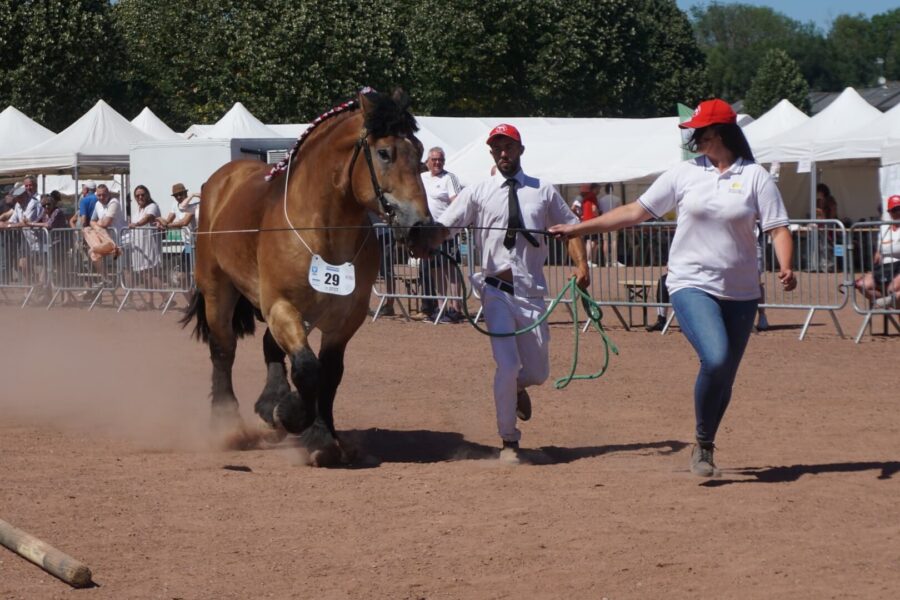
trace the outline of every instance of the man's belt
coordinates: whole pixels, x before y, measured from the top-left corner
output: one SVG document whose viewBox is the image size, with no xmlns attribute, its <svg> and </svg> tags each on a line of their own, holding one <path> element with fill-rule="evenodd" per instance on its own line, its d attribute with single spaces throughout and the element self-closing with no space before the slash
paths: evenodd
<svg viewBox="0 0 900 600">
<path fill-rule="evenodd" d="M 510 295 L 514 295 L 514 286 L 510 283 L 493 276 L 487 276 L 484 280 L 486 284 L 490 285 Z"/>
</svg>

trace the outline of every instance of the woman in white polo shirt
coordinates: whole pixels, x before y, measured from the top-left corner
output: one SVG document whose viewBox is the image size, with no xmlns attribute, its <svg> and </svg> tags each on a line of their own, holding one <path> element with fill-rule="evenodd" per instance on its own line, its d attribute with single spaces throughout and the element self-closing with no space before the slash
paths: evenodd
<svg viewBox="0 0 900 600">
<path fill-rule="evenodd" d="M 736 121 L 736 114 L 726 102 L 716 99 L 700 103 L 691 119 L 678 127 L 692 130 L 687 148 L 702 155 L 684 162 L 662 174 L 640 198 L 592 220 L 573 225 L 559 225 L 549 228 L 552 233 L 569 236 L 611 232 L 677 210 L 677 228 L 669 254 L 667 287 L 682 330 L 697 353 L 701 363 L 694 390 L 697 446 L 692 450 L 691 472 L 707 478 L 719 475 L 713 459 L 716 432 L 730 400 L 733 383 L 754 323 L 760 292 L 754 229 L 756 222 L 771 235 L 780 267 L 779 278 L 786 292 L 797 286 L 791 267 L 793 251 L 787 213 L 778 190 L 767 172 L 755 163 L 750 147 Z"/>
</svg>

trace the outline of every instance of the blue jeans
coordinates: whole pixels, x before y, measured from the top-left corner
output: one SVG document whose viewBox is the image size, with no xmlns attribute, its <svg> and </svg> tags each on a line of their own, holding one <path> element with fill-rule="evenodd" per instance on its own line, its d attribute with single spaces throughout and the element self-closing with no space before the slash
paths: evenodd
<svg viewBox="0 0 900 600">
<path fill-rule="evenodd" d="M 681 329 L 695 350 L 700 360 L 701 366 L 695 383 L 694 396 L 697 442 L 704 445 L 713 443 L 720 423 L 728 406 L 739 365 L 751 333 L 759 300 L 737 301 L 720 299 L 696 288 L 683 288 L 670 296 Z"/>
</svg>

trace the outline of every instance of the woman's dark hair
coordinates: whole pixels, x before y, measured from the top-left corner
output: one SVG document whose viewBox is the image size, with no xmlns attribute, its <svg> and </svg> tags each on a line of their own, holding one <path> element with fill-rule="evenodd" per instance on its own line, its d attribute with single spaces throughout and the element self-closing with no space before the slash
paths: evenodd
<svg viewBox="0 0 900 600">
<path fill-rule="evenodd" d="M 816 191 L 823 193 L 826 199 L 830 197 L 831 195 L 830 189 L 827 185 L 823 183 L 819 183 L 816 187 Z"/>
<path fill-rule="evenodd" d="M 143 190 L 146 195 L 146 201 L 148 205 L 155 202 L 152 197 L 148 188 L 144 185 L 140 184 L 135 187 L 134 190 L 136 192 L 139 190 Z"/>
<path fill-rule="evenodd" d="M 61 195 L 59 191 L 58 190 L 54 190 L 50 192 L 49 196 L 51 196 L 53 200 L 54 204 L 58 204 L 61 200 Z"/>
<path fill-rule="evenodd" d="M 697 152 L 698 144 L 702 136 L 708 131 L 712 131 L 716 133 L 721 137 L 723 144 L 735 157 L 739 157 L 748 162 L 756 162 L 749 144 L 746 139 L 740 126 L 732 123 L 725 123 L 710 125 L 706 127 L 695 129 L 687 144 L 687 149 L 692 152 Z"/>
</svg>

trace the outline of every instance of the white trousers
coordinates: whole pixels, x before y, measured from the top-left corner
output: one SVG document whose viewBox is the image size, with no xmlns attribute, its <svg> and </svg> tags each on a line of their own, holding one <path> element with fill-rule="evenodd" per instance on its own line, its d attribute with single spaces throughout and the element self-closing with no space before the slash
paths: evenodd
<svg viewBox="0 0 900 600">
<path fill-rule="evenodd" d="M 505 441 L 519 441 L 521 433 L 516 426 L 517 418 L 516 414 L 517 394 L 518 390 L 543 383 L 549 376 L 549 327 L 546 321 L 526 334 L 512 337 L 491 337 L 493 355 L 496 365 L 493 390 L 499 436 Z M 532 325 L 544 312 L 546 303 L 541 299 L 529 299 L 513 296 L 486 284 L 483 293 L 483 312 L 488 330 L 493 333 L 507 333 Z"/>
</svg>

